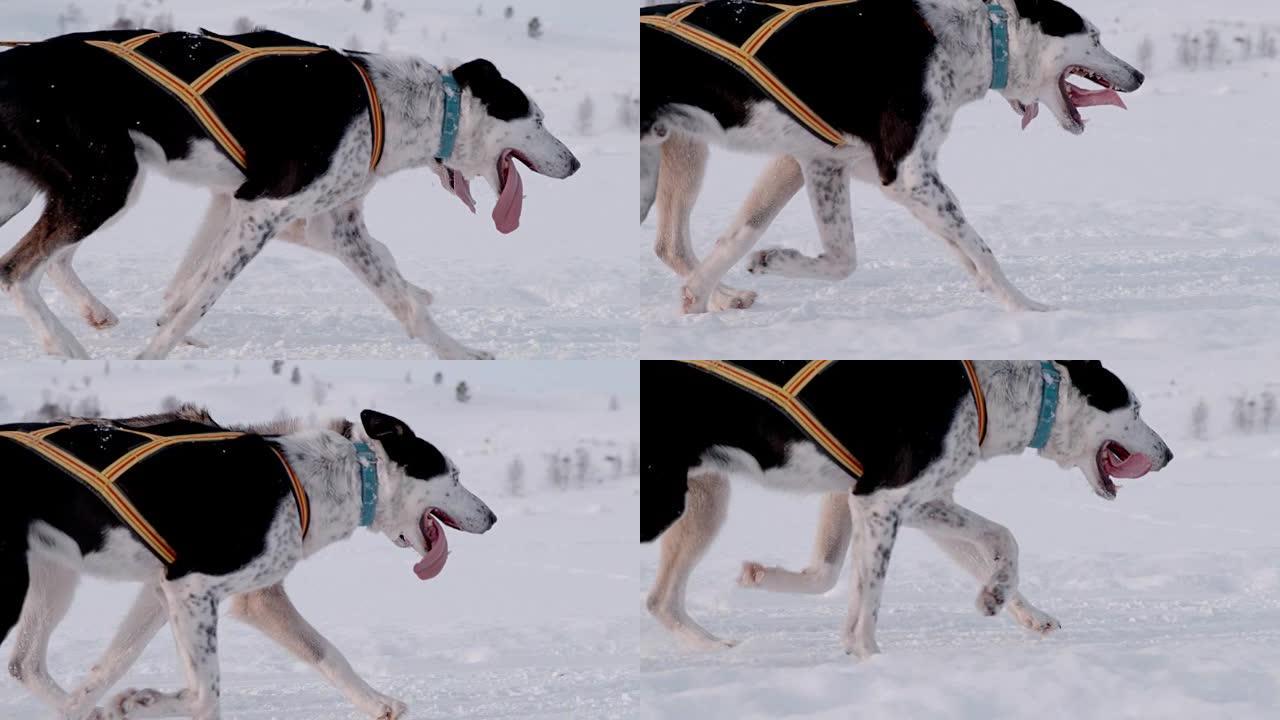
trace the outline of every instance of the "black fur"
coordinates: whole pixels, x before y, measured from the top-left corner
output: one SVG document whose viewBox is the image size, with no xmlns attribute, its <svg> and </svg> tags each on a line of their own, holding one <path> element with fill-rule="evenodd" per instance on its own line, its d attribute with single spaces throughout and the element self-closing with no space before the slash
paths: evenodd
<svg viewBox="0 0 1280 720">
<path fill-rule="evenodd" d="M 1120 379 L 1108 370 L 1098 361 L 1056 361 L 1068 371 L 1071 383 L 1084 397 L 1090 405 L 1104 412 L 1108 412 L 1130 406 L 1131 398 L 1128 388 Z"/>
<path fill-rule="evenodd" d="M 771 403 L 688 364 L 675 361 L 641 361 L 642 416 L 641 539 L 646 542 L 654 539 L 682 514 L 688 474 L 714 446 L 738 448 L 752 455 L 765 470 L 785 464 L 787 445 L 809 437 Z M 941 456 L 945 437 L 962 403 L 970 396 L 970 385 L 961 362 L 842 361 L 823 371 L 801 394 L 804 403 L 864 466 L 865 473 L 852 490 L 859 495 L 905 485 Z M 805 361 L 750 361 L 733 363 L 780 384 L 799 370 Z"/>
<path fill-rule="evenodd" d="M 220 576 L 236 571 L 263 554 L 268 531 L 282 501 L 293 502 L 289 479 L 268 437 L 250 434 L 233 440 L 182 444 L 167 448 L 141 462 L 120 478 L 116 484 L 175 551 L 178 561 L 167 569 L 167 578 L 176 579 L 194 572 Z M 96 494 L 31 450 L 8 439 L 0 438 L 0 467 L 4 467 L 13 508 L 4 515 L 0 537 L 26 537 L 33 522 L 42 521 L 71 537 L 84 555 L 102 548 L 105 533 L 115 528 L 128 528 Z M 107 424 L 81 424 L 51 435 L 49 441 L 94 467 L 102 468 L 145 439 Z M 215 431 L 221 429 L 186 421 L 148 427 L 147 432 L 159 435 Z M 0 430 L 32 431 L 50 424 L 0 425 Z"/>
<path fill-rule="evenodd" d="M 160 144 L 169 160 L 187 157 L 191 143 L 208 136 L 182 103 L 131 66 L 106 51 L 86 44 L 86 39 L 120 42 L 149 31 L 131 30 L 72 34 L 0 53 L 0 162 L 20 168 L 53 196 L 74 198 L 85 207 L 78 212 L 109 217 L 123 207 L 137 170 L 130 130 L 142 134 Z M 351 59 L 335 51 L 303 57 L 266 57 L 250 62 L 213 86 L 204 96 L 247 153 L 246 181 L 235 195 L 243 199 L 288 197 L 303 189 L 329 169 L 336 147 L 353 121 L 369 112 L 364 85 Z M 189 83 L 234 50 L 206 36 L 170 32 L 143 45 L 140 51 Z M 225 36 L 247 46 L 315 45 L 272 31 Z"/>
<path fill-rule="evenodd" d="M 898 164 L 913 148 L 928 105 L 924 92 L 926 66 L 938 43 L 915 3 L 901 0 L 862 0 L 858 3 L 815 9 L 797 16 L 766 43 L 756 57 L 829 124 L 862 140 L 873 150 L 882 182 L 887 185 L 896 180 Z M 641 25 L 641 87 L 642 133 L 648 133 L 653 124 L 676 105 L 695 106 L 713 115 L 725 129 L 746 124 L 748 105 L 773 99 L 734 66 L 661 30 Z M 738 44 L 778 10 L 762 4 L 717 0 L 692 13 L 685 21 Z M 641 14 L 670 14 L 682 4 L 641 8 Z M 783 4 L 800 4 L 807 0 L 783 0 Z"/>
<path fill-rule="evenodd" d="M 1040 26 L 1040 30 L 1047 35 L 1061 37 L 1086 32 L 1085 20 L 1077 12 L 1056 0 L 1014 0 L 1019 16 Z"/>
<path fill-rule="evenodd" d="M 394 417 L 371 410 L 364 410 L 361 414 L 361 422 L 370 439 L 379 441 L 391 460 L 404 468 L 407 475 L 426 481 L 449 473 L 449 465 L 444 455 L 432 444 L 417 437 L 406 424 Z"/>
<path fill-rule="evenodd" d="M 485 104 L 489 114 L 498 119 L 508 121 L 528 117 L 531 111 L 531 104 L 522 90 L 513 83 L 502 77 L 499 71 L 490 61 L 483 59 L 476 59 L 454 69 L 451 73 L 461 88 L 471 90 L 473 96 Z"/>
</svg>

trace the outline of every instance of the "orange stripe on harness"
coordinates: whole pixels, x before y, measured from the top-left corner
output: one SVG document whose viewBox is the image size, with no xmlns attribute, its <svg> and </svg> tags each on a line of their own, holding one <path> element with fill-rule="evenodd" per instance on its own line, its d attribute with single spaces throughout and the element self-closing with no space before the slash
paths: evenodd
<svg viewBox="0 0 1280 720">
<path fill-rule="evenodd" d="M 223 441 L 242 437 L 245 433 L 233 432 L 217 432 L 170 436 L 160 436 L 125 428 L 118 429 L 148 438 L 148 442 L 129 451 L 101 471 L 91 467 L 61 448 L 49 442 L 47 438 L 72 426 L 64 425 L 45 428 L 30 432 L 0 431 L 0 436 L 23 445 L 82 482 L 112 509 L 120 519 L 132 528 L 153 553 L 169 566 L 177 561 L 176 551 L 141 514 L 115 484 L 120 478 L 139 463 L 165 448 L 184 443 Z M 287 460 L 277 447 L 271 446 L 290 480 L 290 488 L 298 508 L 302 537 L 304 542 L 308 535 L 311 516 L 308 495 Z"/>
<path fill-rule="evenodd" d="M 216 83 L 256 59 L 278 56 L 305 56 L 329 52 L 331 48 L 307 46 L 284 46 L 253 48 L 219 37 L 203 36 L 210 40 L 220 42 L 235 50 L 234 54 L 220 61 L 191 83 L 187 83 L 154 61 L 140 54 L 137 50 L 148 41 L 160 37 L 161 33 L 148 33 L 120 43 L 90 40 L 85 42 L 120 57 L 183 103 L 211 137 L 242 171 L 249 167 L 246 151 L 203 97 Z M 363 66 L 352 57 L 351 61 L 361 76 L 368 96 L 373 137 L 370 170 L 376 169 L 383 154 L 385 142 L 385 129 L 383 111 L 374 84 Z"/>
<path fill-rule="evenodd" d="M 743 71 L 812 132 L 829 144 L 839 147 L 845 144 L 843 134 L 828 123 L 797 96 L 751 53 L 718 37 L 711 33 L 668 16 L 646 15 L 640 18 L 641 23 L 673 35 L 727 61 Z M 756 44 L 756 52 L 764 44 L 762 40 Z M 843 0 L 841 4 L 857 0 Z M 814 5 L 824 5 L 829 3 L 814 3 Z M 695 5 L 689 7 L 698 8 L 702 5 Z"/>
<path fill-rule="evenodd" d="M 987 407 L 984 394 L 981 387 L 973 361 L 964 360 L 963 364 L 970 383 L 978 418 L 978 443 L 981 447 L 985 442 L 987 427 Z"/>
<path fill-rule="evenodd" d="M 765 43 L 779 30 L 797 16 L 812 9 L 842 5 L 858 2 L 858 0 L 821 0 L 807 4 L 791 6 L 766 3 L 781 10 L 778 14 L 771 18 L 754 33 L 741 46 L 743 51 L 750 55 L 754 56 Z"/>
</svg>

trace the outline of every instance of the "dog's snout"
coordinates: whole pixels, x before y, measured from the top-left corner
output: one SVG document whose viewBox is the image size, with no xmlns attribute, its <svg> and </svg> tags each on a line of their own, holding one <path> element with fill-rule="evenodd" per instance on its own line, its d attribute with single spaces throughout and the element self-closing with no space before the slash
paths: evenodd
<svg viewBox="0 0 1280 720">
<path fill-rule="evenodd" d="M 492 526 L 496 524 L 497 520 L 496 514 L 490 509 L 487 513 L 488 526 L 492 529 Z"/>
<path fill-rule="evenodd" d="M 1167 465 L 1172 461 L 1174 455 L 1171 449 L 1166 446 L 1164 449 L 1164 454 L 1162 466 Z"/>
<path fill-rule="evenodd" d="M 570 157 L 570 163 L 568 175 L 565 177 L 571 176 L 577 172 L 581 168 L 581 164 L 579 160 L 575 157 Z"/>
<path fill-rule="evenodd" d="M 1133 72 L 1133 81 L 1132 90 L 1137 90 L 1145 83 L 1145 75 L 1140 71 L 1135 69 Z"/>
</svg>

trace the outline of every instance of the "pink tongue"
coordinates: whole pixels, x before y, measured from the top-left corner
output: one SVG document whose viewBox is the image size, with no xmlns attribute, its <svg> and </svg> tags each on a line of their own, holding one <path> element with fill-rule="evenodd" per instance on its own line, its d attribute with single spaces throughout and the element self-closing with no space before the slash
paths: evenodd
<svg viewBox="0 0 1280 720">
<path fill-rule="evenodd" d="M 1077 107 L 1109 105 L 1127 109 L 1127 107 L 1121 98 L 1114 90 L 1107 88 L 1096 90 L 1085 90 L 1068 83 L 1068 92 L 1071 102 Z"/>
<path fill-rule="evenodd" d="M 429 548 L 419 563 L 414 566 L 414 572 L 420 580 L 428 580 L 438 576 L 443 569 L 448 557 L 448 548 L 447 537 L 438 522 L 429 512 L 422 517 L 421 528 Z"/>
<path fill-rule="evenodd" d="M 499 160 L 500 182 L 502 189 L 492 214 L 492 218 L 498 231 L 504 234 L 510 233 L 517 229 L 519 225 L 523 201 L 523 189 L 522 180 L 512 159 L 512 152 L 508 150 L 503 152 Z"/>
<path fill-rule="evenodd" d="M 1142 453 L 1134 453 L 1119 464 L 1115 464 L 1109 453 L 1105 462 L 1107 471 L 1112 476 L 1128 479 L 1141 477 L 1150 472 L 1152 465 L 1151 459 Z"/>
</svg>

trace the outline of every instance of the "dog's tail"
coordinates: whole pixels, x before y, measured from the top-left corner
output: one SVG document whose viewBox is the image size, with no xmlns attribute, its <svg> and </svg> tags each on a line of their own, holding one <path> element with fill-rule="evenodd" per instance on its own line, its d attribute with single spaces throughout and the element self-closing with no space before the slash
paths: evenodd
<svg viewBox="0 0 1280 720">
<path fill-rule="evenodd" d="M 29 584 L 29 574 L 27 558 L 26 537 L 0 537 L 0 576 L 3 580 L 0 584 L 0 644 L 4 641 L 12 629 L 17 623 L 26 597 Z"/>
</svg>

